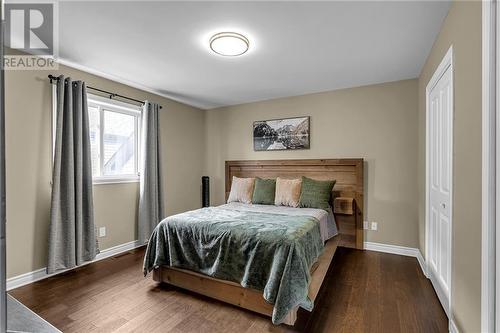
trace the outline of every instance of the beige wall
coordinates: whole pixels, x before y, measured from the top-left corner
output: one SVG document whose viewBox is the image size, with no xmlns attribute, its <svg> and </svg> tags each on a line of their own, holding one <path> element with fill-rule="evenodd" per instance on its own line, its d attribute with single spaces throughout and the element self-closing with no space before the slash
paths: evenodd
<svg viewBox="0 0 500 333">
<path fill-rule="evenodd" d="M 451 44 L 454 49 L 454 83 L 455 95 L 454 138 L 454 180 L 452 302 L 454 319 L 461 333 L 480 331 L 481 157 L 481 2 L 455 1 L 452 6 L 418 80 L 409 80 L 286 98 L 203 111 L 70 68 L 62 67 L 60 72 L 99 87 L 140 99 L 151 99 L 162 104 L 161 122 L 167 213 L 171 214 L 199 207 L 200 203 L 199 179 L 202 173 L 211 176 L 212 204 L 222 203 L 224 199 L 224 164 L 225 160 L 365 157 L 365 220 L 379 222 L 379 231 L 368 231 L 366 240 L 371 241 L 425 249 L 425 86 Z M 7 234 L 8 278 L 45 267 L 50 200 L 51 112 L 51 94 L 45 71 L 17 71 L 6 73 Z M 99 185 L 94 186 L 96 226 L 107 226 L 107 237 L 99 239 L 102 249 L 136 240 L 136 215 L 138 196 L 138 183 L 127 184 Z M 303 115 L 311 115 L 311 149 L 296 151 L 254 152 L 252 142 L 252 121 Z"/>
<path fill-rule="evenodd" d="M 452 260 L 452 306 L 454 320 L 460 332 L 480 332 L 481 257 L 481 81 L 481 2 L 472 2 L 454 1 L 438 37 L 424 66 L 419 79 L 419 232 L 420 248 L 423 254 L 425 247 L 425 88 L 437 67 L 451 45 L 453 45 L 454 65 L 454 136 L 453 166 L 454 170 L 453 181 L 454 186 Z"/>
<path fill-rule="evenodd" d="M 46 263 L 50 201 L 51 159 L 51 87 L 47 79 L 48 71 L 6 71 L 6 143 L 7 199 L 7 276 L 11 277 L 45 267 Z M 200 179 L 203 167 L 204 111 L 79 71 L 61 65 L 60 71 L 51 73 L 69 75 L 76 79 L 86 80 L 87 84 L 139 99 L 149 99 L 160 103 L 163 107 L 160 116 L 161 139 L 163 150 L 167 215 L 200 207 Z M 136 218 L 138 199 L 138 183 L 123 184 L 94 185 L 95 222 L 97 226 L 107 226 L 107 236 L 99 239 L 101 250 L 136 240 Z"/>
<path fill-rule="evenodd" d="M 396 82 L 272 100 L 210 110 L 206 113 L 206 174 L 211 177 L 212 204 L 222 203 L 224 199 L 224 164 L 225 160 L 254 159 L 332 158 L 353 157 L 361 157 L 365 159 L 365 191 L 366 195 L 365 212 L 365 219 L 378 222 L 378 231 L 369 231 L 365 240 L 412 247 L 418 247 L 417 200 L 417 79 Z M 311 146 L 310 150 L 254 152 L 252 140 L 252 121 L 304 115 L 311 116 Z"/>
</svg>

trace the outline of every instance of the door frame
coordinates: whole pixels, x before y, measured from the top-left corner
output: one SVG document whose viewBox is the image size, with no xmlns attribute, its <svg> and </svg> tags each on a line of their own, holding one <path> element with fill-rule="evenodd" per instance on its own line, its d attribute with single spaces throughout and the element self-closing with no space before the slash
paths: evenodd
<svg viewBox="0 0 500 333">
<path fill-rule="evenodd" d="M 431 117 L 429 116 L 430 108 L 430 94 L 432 90 L 449 67 L 451 76 L 451 89 L 452 97 L 450 100 L 452 114 L 450 118 L 451 122 L 449 128 L 451 133 L 450 150 L 452 157 L 449 165 L 450 187 L 450 226 L 449 230 L 450 236 L 450 259 L 448 263 L 448 271 L 450 275 L 449 288 L 449 307 L 444 309 L 449 319 L 450 324 L 452 321 L 452 313 L 451 309 L 452 299 L 452 276 L 453 230 L 453 150 L 453 141 L 454 133 L 453 129 L 454 111 L 454 78 L 453 55 L 453 45 L 451 45 L 444 57 L 426 86 L 426 160 L 425 207 L 425 258 L 427 275 L 430 279 L 430 259 L 429 255 L 430 241 L 430 234 L 429 230 L 430 220 L 430 134 Z"/>
<path fill-rule="evenodd" d="M 500 116 L 498 99 L 500 95 L 498 91 L 500 87 L 499 81 L 499 44 L 498 40 L 500 24 L 497 12 L 497 0 L 482 1 L 482 211 L 481 222 L 482 226 L 481 267 L 481 332 L 492 332 L 500 330 L 500 291 L 498 287 L 500 264 L 500 249 L 497 245 L 500 238 L 500 228 L 496 228 L 496 222 L 500 217 L 499 201 L 500 197 L 500 177 L 496 177 L 500 172 L 500 137 L 496 134 L 500 132 Z"/>
</svg>

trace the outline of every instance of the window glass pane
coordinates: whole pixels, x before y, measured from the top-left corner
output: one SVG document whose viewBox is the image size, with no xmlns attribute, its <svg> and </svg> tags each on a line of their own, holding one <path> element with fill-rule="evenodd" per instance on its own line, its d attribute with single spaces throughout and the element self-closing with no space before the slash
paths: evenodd
<svg viewBox="0 0 500 333">
<path fill-rule="evenodd" d="M 92 173 L 94 177 L 100 175 L 100 162 L 99 158 L 100 154 L 99 155 L 100 135 L 99 136 L 100 129 L 100 122 L 99 111 L 97 107 L 89 106 L 88 111 L 89 109 L 89 126 L 91 151 L 92 167 Z"/>
<path fill-rule="evenodd" d="M 129 115 L 111 111 L 104 110 L 103 152 L 104 156 L 103 171 L 103 175 L 129 175 L 136 174 L 135 167 L 135 140 L 135 121 L 136 117 Z"/>
</svg>

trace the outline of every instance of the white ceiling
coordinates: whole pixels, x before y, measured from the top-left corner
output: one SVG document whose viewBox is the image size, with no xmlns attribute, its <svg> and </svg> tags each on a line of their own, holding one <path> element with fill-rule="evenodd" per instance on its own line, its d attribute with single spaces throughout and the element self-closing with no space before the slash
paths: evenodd
<svg viewBox="0 0 500 333">
<path fill-rule="evenodd" d="M 215 107 L 398 80 L 418 77 L 421 69 L 449 8 L 450 2 L 422 1 L 312 2 L 59 2 L 59 50 L 61 59 L 140 85 L 177 100 L 206 109 Z M 229 58 L 216 55 L 209 51 L 208 40 L 212 33 L 228 30 L 243 33 L 250 39 L 250 51 L 241 57 Z"/>
</svg>

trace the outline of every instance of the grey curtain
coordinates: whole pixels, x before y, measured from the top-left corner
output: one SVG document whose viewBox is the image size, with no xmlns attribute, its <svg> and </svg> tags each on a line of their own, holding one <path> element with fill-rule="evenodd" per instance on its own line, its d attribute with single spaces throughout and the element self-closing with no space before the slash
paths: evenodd
<svg viewBox="0 0 500 333">
<path fill-rule="evenodd" d="M 159 105 L 146 101 L 143 109 L 142 118 L 142 130 L 140 174 L 140 191 L 138 221 L 138 236 L 140 242 L 146 243 L 155 227 L 164 217 L 164 197 L 162 189 L 162 180 L 160 146 L 159 119 Z"/>
<path fill-rule="evenodd" d="M 60 76 L 57 85 L 57 110 L 56 131 L 52 185 L 52 196 L 50 218 L 49 249 L 47 270 L 48 274 L 61 269 L 68 269 L 94 259 L 98 251 L 95 231 L 93 209 L 92 174 L 90 148 L 88 110 L 85 83 Z"/>
</svg>

